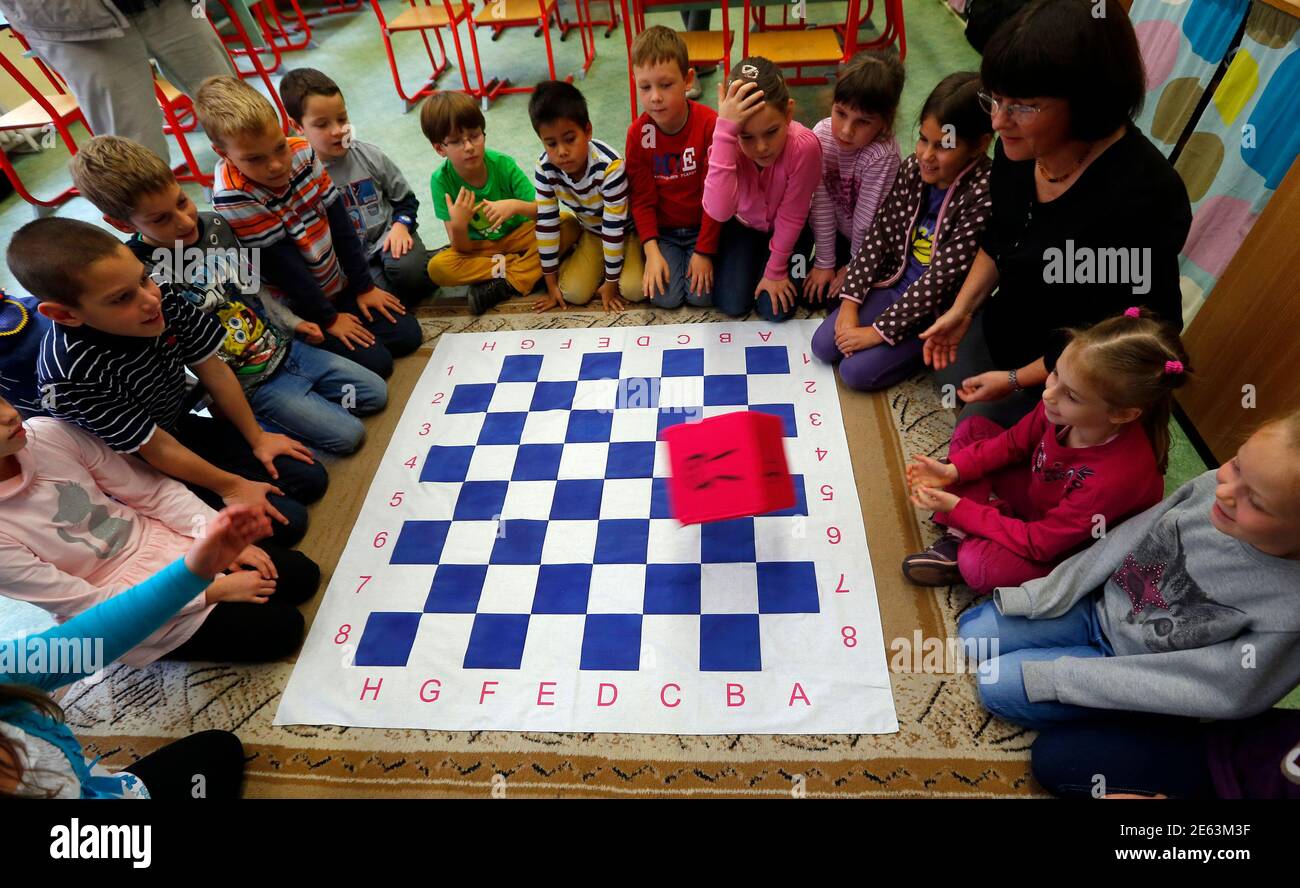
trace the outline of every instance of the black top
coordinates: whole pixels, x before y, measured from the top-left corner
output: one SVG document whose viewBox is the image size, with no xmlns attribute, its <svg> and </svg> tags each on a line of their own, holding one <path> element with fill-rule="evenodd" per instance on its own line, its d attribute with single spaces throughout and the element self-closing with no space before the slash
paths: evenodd
<svg viewBox="0 0 1300 888">
<path fill-rule="evenodd" d="M 139 14 L 148 8 L 157 7 L 161 5 L 162 0 L 113 0 L 114 5 L 125 15 Z"/>
<path fill-rule="evenodd" d="M 1130 125 L 1124 135 L 1094 160 L 1066 192 L 1048 204 L 1036 201 L 1035 160 L 1013 161 L 1006 159 L 1000 140 L 996 147 L 990 181 L 993 213 L 980 245 L 998 265 L 999 289 L 986 303 L 984 330 L 996 369 L 1019 368 L 1044 355 L 1051 366 L 1062 348 L 1058 329 L 1090 325 L 1135 305 L 1145 307 L 1182 329 L 1178 257 L 1191 226 L 1191 209 L 1184 183 L 1169 162 L 1136 127 Z"/>
</svg>

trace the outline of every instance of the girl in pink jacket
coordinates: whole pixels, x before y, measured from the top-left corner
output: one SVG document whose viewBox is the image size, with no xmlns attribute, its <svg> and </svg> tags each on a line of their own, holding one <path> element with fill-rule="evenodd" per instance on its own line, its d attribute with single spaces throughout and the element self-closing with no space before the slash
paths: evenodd
<svg viewBox="0 0 1300 888">
<path fill-rule="evenodd" d="M 164 476 L 141 460 L 116 453 L 75 427 L 53 419 L 34 418 L 25 425 L 11 404 L 0 398 L 0 594 L 40 606 L 62 622 L 142 582 L 182 556 L 217 514 L 180 483 Z M 303 618 L 295 606 L 314 595 L 320 576 L 316 565 L 300 553 L 268 545 L 247 547 L 230 567 L 161 628 L 120 658 L 125 664 L 142 667 L 161 657 L 185 660 L 257 662 L 278 659 L 295 651 L 302 638 Z"/>
<path fill-rule="evenodd" d="M 793 313 L 799 292 L 790 278 L 792 264 L 798 276 L 806 275 L 812 238 L 802 237 L 814 193 L 821 181 L 822 155 L 820 143 L 812 131 L 792 119 L 794 106 L 778 67 L 763 57 L 749 57 L 733 68 L 734 79 L 727 85 L 719 84 L 719 113 L 709 153 L 709 165 L 702 199 L 705 214 L 724 224 L 715 261 L 714 305 L 731 316 L 740 317 L 756 307 L 762 319 L 781 322 Z"/>
</svg>

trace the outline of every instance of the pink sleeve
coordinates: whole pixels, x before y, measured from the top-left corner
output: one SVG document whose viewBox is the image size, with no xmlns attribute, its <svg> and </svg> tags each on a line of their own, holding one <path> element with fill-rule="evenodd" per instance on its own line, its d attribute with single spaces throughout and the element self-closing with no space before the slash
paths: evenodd
<svg viewBox="0 0 1300 888">
<path fill-rule="evenodd" d="M 705 213 L 719 222 L 729 221 L 736 213 L 739 202 L 739 184 L 737 167 L 739 126 L 732 122 L 718 117 L 708 155 L 708 169 L 705 182 L 702 202 Z"/>
<path fill-rule="evenodd" d="M 806 223 L 812 198 L 822 179 L 822 154 L 820 144 L 810 131 L 800 127 L 801 132 L 792 133 L 783 160 L 783 171 L 786 181 L 785 189 L 776 212 L 772 235 L 769 242 L 770 256 L 763 275 L 770 280 L 781 280 L 788 276 L 788 263 L 794 247 Z"/>
<path fill-rule="evenodd" d="M 1026 462 L 1048 428 L 1041 401 L 1036 408 L 1011 428 L 993 437 L 978 441 L 949 456 L 951 462 L 958 470 L 960 481 L 971 481 L 1009 465 Z"/>
<path fill-rule="evenodd" d="M 857 203 L 854 214 L 850 247 L 852 255 L 856 255 L 881 206 L 896 180 L 901 163 L 896 144 L 891 138 L 880 155 L 865 165 L 859 182 Z"/>
<path fill-rule="evenodd" d="M 949 525 L 970 534 L 998 543 L 1021 557 L 1040 562 L 1055 562 L 1090 540 L 1097 504 L 1094 497 L 1067 497 L 1036 521 L 1027 521 L 1004 515 L 995 508 L 963 497 L 948 515 Z"/>
<path fill-rule="evenodd" d="M 829 119 L 823 119 L 812 129 L 822 149 L 822 168 L 820 181 L 813 197 L 809 217 L 815 240 L 815 267 L 825 269 L 832 269 L 836 267 L 836 243 L 837 225 L 834 201 L 826 185 L 826 167 L 829 161 L 828 152 L 835 149 L 827 143 L 832 139 L 829 129 L 830 123 Z"/>
</svg>

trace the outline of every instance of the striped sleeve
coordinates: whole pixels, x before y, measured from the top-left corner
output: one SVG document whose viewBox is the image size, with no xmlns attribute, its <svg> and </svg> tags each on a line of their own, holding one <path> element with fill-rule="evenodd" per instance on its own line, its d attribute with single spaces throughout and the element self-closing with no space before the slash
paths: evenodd
<svg viewBox="0 0 1300 888">
<path fill-rule="evenodd" d="M 136 451 L 152 437 L 157 425 L 141 406 L 141 400 L 126 397 L 123 387 L 116 382 L 105 383 L 96 371 L 110 362 L 109 354 L 84 342 L 69 342 L 62 336 L 47 336 L 43 342 L 38 367 L 38 376 L 43 391 L 47 393 L 48 415 L 79 427 L 102 441 L 113 450 L 128 453 Z M 128 366 L 119 370 L 129 379 L 134 369 Z"/>
<path fill-rule="evenodd" d="M 559 205 L 553 180 L 545 164 L 545 155 L 536 162 L 534 175 L 537 205 L 535 232 L 543 274 L 555 274 L 559 267 L 560 221 Z"/>
<path fill-rule="evenodd" d="M 625 231 L 628 220 L 628 182 L 622 159 L 615 157 L 604 169 L 600 190 L 603 200 L 603 207 L 601 233 L 604 257 L 605 280 L 617 282 L 621 275 L 624 258 Z"/>
<path fill-rule="evenodd" d="M 177 336 L 181 351 L 179 357 L 182 363 L 189 365 L 200 363 L 218 352 L 225 339 L 225 328 L 214 316 L 203 312 L 180 295 L 172 293 L 169 286 L 163 297 L 174 305 L 168 315 L 169 326 Z"/>
<path fill-rule="evenodd" d="M 892 136 L 875 143 L 864 151 L 855 173 L 858 179 L 857 201 L 853 215 L 850 242 L 851 255 L 855 257 L 874 221 L 876 215 L 897 178 L 901 161 L 897 145 Z"/>
<path fill-rule="evenodd" d="M 252 196 L 242 191 L 229 190 L 215 193 L 212 199 L 213 209 L 227 221 L 242 246 L 252 248 L 266 248 L 285 238 L 288 234 L 280 218 Z"/>
<path fill-rule="evenodd" d="M 836 248 L 837 219 L 834 199 L 827 188 L 827 168 L 839 162 L 840 151 L 834 140 L 830 127 L 830 118 L 825 118 L 812 129 L 822 148 L 822 166 L 821 179 L 813 196 L 809 214 L 809 222 L 813 230 L 815 244 L 814 267 L 832 270 L 836 265 Z"/>
</svg>

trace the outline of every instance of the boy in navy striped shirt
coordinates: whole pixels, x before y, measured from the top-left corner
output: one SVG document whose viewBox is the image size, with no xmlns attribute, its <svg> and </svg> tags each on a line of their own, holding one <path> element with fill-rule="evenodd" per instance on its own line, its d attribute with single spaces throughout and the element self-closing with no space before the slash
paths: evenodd
<svg viewBox="0 0 1300 888">
<path fill-rule="evenodd" d="M 545 149 L 535 164 L 535 183 L 537 198 L 537 241 L 547 294 L 535 306 L 539 312 L 569 304 L 585 305 L 598 292 L 605 311 L 625 308 L 624 300 L 638 302 L 646 298 L 641 285 L 643 270 L 640 245 L 628 228 L 628 185 L 623 160 L 614 147 L 592 138 L 592 129 L 584 96 L 573 84 L 549 80 L 536 86 L 529 103 L 530 120 Z M 584 231 L 568 258 L 560 262 L 560 205 L 575 213 Z"/>
<path fill-rule="evenodd" d="M 226 334 L 220 322 L 153 281 L 143 263 L 113 235 L 86 222 L 47 217 L 24 225 L 12 238 L 6 255 L 9 268 L 24 287 L 41 301 L 38 310 L 55 324 L 41 342 L 36 375 L 49 415 L 83 428 L 117 452 L 136 453 L 162 472 L 183 481 L 214 508 L 243 501 L 272 518 L 275 542 L 288 546 L 302 537 L 306 527 L 305 504 L 320 498 L 327 485 L 326 472 L 304 445 L 284 435 L 266 432 L 258 424 L 236 376 L 218 354 Z M 199 416 L 185 411 L 187 366 L 199 378 L 221 418 Z"/>
</svg>

